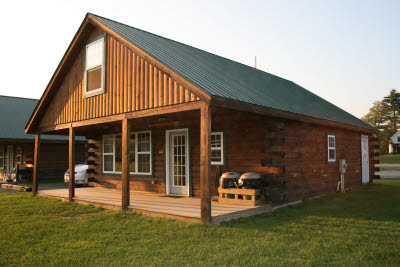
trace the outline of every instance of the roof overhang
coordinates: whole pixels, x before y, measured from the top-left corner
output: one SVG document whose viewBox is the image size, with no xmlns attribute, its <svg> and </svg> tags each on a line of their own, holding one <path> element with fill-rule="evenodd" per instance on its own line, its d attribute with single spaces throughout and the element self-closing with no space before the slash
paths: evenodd
<svg viewBox="0 0 400 267">
<path fill-rule="evenodd" d="M 62 70 L 68 65 L 71 52 L 75 49 L 80 49 L 82 44 L 79 43 L 80 38 L 89 24 L 99 28 L 107 34 L 111 36 L 124 45 L 156 67 L 169 75 L 174 80 L 179 83 L 192 93 L 199 97 L 202 102 L 211 103 L 211 96 L 206 93 L 205 92 L 186 80 L 166 66 L 161 63 L 153 57 L 128 41 L 118 34 L 107 27 L 97 20 L 88 12 L 84 19 L 69 46 L 46 88 L 25 127 L 25 134 L 38 134 L 36 124 L 40 120 L 46 101 L 49 101 L 50 94 L 54 87 L 56 81 L 62 73 Z"/>
<path fill-rule="evenodd" d="M 276 117 L 288 119 L 308 123 L 321 125 L 340 128 L 364 133 L 375 134 L 379 133 L 379 130 L 375 129 L 375 130 L 363 127 L 347 124 L 340 122 L 313 117 L 289 112 L 270 108 L 265 107 L 243 102 L 225 98 L 213 96 L 212 98 L 211 105 L 225 108 L 238 110 L 260 114 Z"/>
<path fill-rule="evenodd" d="M 81 36 L 85 33 L 85 29 L 90 25 L 99 28 L 133 51 L 155 66 L 169 75 L 176 81 L 200 98 L 201 102 L 214 106 L 245 111 L 277 117 L 317 124 L 347 129 L 360 132 L 375 134 L 380 131 L 372 129 L 314 117 L 275 109 L 221 97 L 216 96 L 212 96 L 194 85 L 157 60 L 149 54 L 125 39 L 117 33 L 105 26 L 89 13 L 85 17 L 52 77 L 29 120 L 25 127 L 25 133 L 30 134 L 42 133 L 56 130 L 65 129 L 69 127 L 78 127 L 98 123 L 102 123 L 103 118 L 92 119 L 85 122 L 83 121 L 45 127 L 39 130 L 38 124 L 45 109 L 46 105 L 46 101 L 50 101 L 52 89 L 56 89 L 57 85 L 56 81 L 62 79 L 63 69 L 67 68 L 73 59 L 70 59 L 72 51 L 80 49 L 83 44 L 80 41 Z M 134 118 L 140 116 L 145 116 L 139 110 L 128 114 L 113 115 L 113 119 L 128 118 Z M 192 106 L 189 108 L 199 108 Z M 162 111 L 166 112 L 168 109 Z M 154 109 L 154 112 L 158 110 Z"/>
</svg>

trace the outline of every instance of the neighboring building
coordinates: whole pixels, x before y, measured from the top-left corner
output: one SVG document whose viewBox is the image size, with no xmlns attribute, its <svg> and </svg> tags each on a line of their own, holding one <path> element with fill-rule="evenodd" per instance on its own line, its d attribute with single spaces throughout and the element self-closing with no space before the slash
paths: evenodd
<svg viewBox="0 0 400 267">
<path fill-rule="evenodd" d="M 390 139 L 389 148 L 389 152 L 390 154 L 394 153 L 395 154 L 399 154 L 400 152 L 400 131 L 397 131 Z"/>
<path fill-rule="evenodd" d="M 284 185 L 286 200 L 300 199 L 335 191 L 339 180 L 338 159 L 347 159 L 348 167 L 345 177 L 345 188 L 357 186 L 371 181 L 373 173 L 371 136 L 378 130 L 291 81 L 178 42 L 143 31 L 96 15 L 88 14 L 76 34 L 25 128 L 28 134 L 71 134 L 72 140 L 75 133 L 89 139 L 89 161 L 93 183 L 123 189 L 123 197 L 130 194 L 128 189 L 188 196 L 202 196 L 202 219 L 211 195 L 216 195 L 217 180 L 221 172 L 257 172 L 263 175 L 265 185 L 275 186 Z M 122 137 L 129 136 L 129 142 Z"/>
<path fill-rule="evenodd" d="M 34 140 L 36 136 L 29 134 L 25 134 L 24 127 L 39 100 L 33 99 L 5 96 L 0 96 L 0 172 L 9 173 L 16 165 L 23 166 L 27 164 L 33 164 Z M 51 179 L 62 179 L 63 175 L 68 168 L 68 138 L 62 136 L 44 135 L 42 138 L 42 146 L 39 158 L 41 162 L 39 169 L 39 173 L 40 179 L 46 180 Z M 82 162 L 86 160 L 85 142 L 80 141 L 77 146 L 76 153 L 76 159 Z"/>
</svg>

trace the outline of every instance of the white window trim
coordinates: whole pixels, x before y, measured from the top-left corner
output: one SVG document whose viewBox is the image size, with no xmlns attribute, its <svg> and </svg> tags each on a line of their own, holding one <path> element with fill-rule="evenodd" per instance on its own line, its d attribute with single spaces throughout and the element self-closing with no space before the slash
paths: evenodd
<svg viewBox="0 0 400 267">
<path fill-rule="evenodd" d="M 106 63 L 105 65 L 106 53 L 106 37 L 107 36 L 103 35 L 89 43 L 85 46 L 85 56 L 84 77 L 84 89 L 85 87 L 84 93 L 84 97 L 89 97 L 101 94 L 105 92 L 104 87 L 105 89 L 105 71 Z M 102 65 L 95 66 L 90 69 L 92 69 L 99 66 L 102 66 L 102 71 L 101 88 L 93 90 L 89 92 L 87 90 L 87 72 L 88 70 L 86 66 L 86 59 L 87 61 L 86 55 L 88 47 L 99 42 L 103 42 L 103 52 Z"/>
<path fill-rule="evenodd" d="M 0 166 L 0 170 L 4 170 L 5 157 L 5 153 L 4 151 L 5 147 L 2 145 L 0 146 L 0 150 L 2 153 L 0 155 L 1 155 L 0 158 L 1 165 Z"/>
<path fill-rule="evenodd" d="M 327 138 L 327 152 L 328 152 L 327 154 L 328 162 L 336 162 L 336 139 L 335 135 L 328 135 Z M 329 140 L 331 138 L 335 139 L 334 140 L 334 146 L 332 147 L 330 147 Z M 330 154 L 329 152 L 330 150 L 334 150 L 334 158 L 330 158 Z"/>
<path fill-rule="evenodd" d="M 16 164 L 22 164 L 22 147 L 17 147 L 16 152 Z M 18 158 L 19 156 L 20 160 L 18 162 Z"/>
<path fill-rule="evenodd" d="M 171 177 L 170 162 L 170 136 L 175 132 L 185 132 L 187 138 L 186 139 L 186 151 L 187 155 L 186 160 L 186 172 L 187 182 L 186 186 L 181 186 L 187 188 L 187 196 L 190 196 L 191 192 L 190 187 L 191 179 L 189 170 L 190 168 L 190 162 L 189 160 L 191 156 L 190 155 L 189 130 L 188 128 L 184 128 L 182 129 L 178 129 L 166 130 L 165 139 L 165 144 L 166 158 L 165 162 L 166 174 L 166 194 L 169 195 L 171 194 L 171 190 L 170 186 L 171 180 L 174 177 Z"/>
<path fill-rule="evenodd" d="M 223 165 L 225 164 L 224 159 L 224 133 L 220 131 L 218 132 L 212 132 L 211 135 L 221 135 L 221 147 L 219 148 L 211 147 L 211 151 L 221 151 L 221 162 L 211 161 L 211 165 L 217 166 L 218 165 Z"/>
<path fill-rule="evenodd" d="M 150 172 L 147 172 L 149 173 L 134 171 L 136 172 L 130 172 L 130 174 L 137 175 L 152 175 L 153 169 L 153 164 L 152 159 L 153 155 L 152 150 L 152 132 L 150 131 L 138 131 L 134 132 L 130 132 L 130 135 L 134 134 L 135 136 L 135 170 L 138 170 L 138 163 L 139 163 L 138 159 L 138 155 L 141 154 L 149 154 L 150 156 Z M 122 174 L 122 171 L 115 171 L 115 156 L 116 156 L 115 151 L 115 138 L 116 136 L 120 136 L 122 134 L 112 134 L 108 135 L 103 135 L 102 148 L 103 153 L 102 154 L 102 158 L 103 168 L 102 166 L 103 173 L 114 174 Z M 138 152 L 137 147 L 138 149 L 138 135 L 141 133 L 149 133 L 150 143 L 150 151 L 148 152 Z M 113 138 L 113 152 L 111 153 L 104 153 L 104 141 L 105 137 L 109 137 L 112 136 Z M 104 168 L 104 155 L 112 155 L 113 157 L 113 169 L 114 171 L 105 171 Z"/>
</svg>

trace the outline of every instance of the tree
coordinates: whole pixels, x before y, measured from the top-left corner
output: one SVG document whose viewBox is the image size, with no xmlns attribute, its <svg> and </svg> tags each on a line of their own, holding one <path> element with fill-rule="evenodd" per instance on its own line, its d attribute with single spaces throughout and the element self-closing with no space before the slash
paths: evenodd
<svg viewBox="0 0 400 267">
<path fill-rule="evenodd" d="M 382 103 L 386 112 L 385 121 L 386 119 L 386 127 L 387 131 L 393 134 L 394 134 L 398 131 L 398 127 L 400 124 L 399 116 L 400 108 L 400 93 L 398 92 L 394 89 L 392 89 L 389 95 L 384 97 Z"/>
<path fill-rule="evenodd" d="M 370 109 L 368 114 L 367 114 L 361 118 L 362 120 L 379 129 L 382 129 L 384 126 L 386 121 L 387 113 L 386 107 L 383 101 L 375 101 Z"/>
<path fill-rule="evenodd" d="M 389 95 L 385 96 L 383 100 L 374 102 L 372 107 L 370 108 L 369 113 L 362 117 L 364 121 L 379 129 L 379 133 L 380 153 L 387 153 L 390 141 L 390 137 L 397 132 L 400 125 L 400 93 L 393 89 L 389 92 Z"/>
</svg>

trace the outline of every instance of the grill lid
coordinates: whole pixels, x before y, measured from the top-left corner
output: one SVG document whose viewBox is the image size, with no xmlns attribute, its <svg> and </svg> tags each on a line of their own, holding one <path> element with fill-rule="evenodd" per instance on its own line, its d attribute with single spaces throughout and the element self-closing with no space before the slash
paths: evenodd
<svg viewBox="0 0 400 267">
<path fill-rule="evenodd" d="M 251 172 L 247 172 L 249 173 L 245 173 L 239 177 L 241 178 L 239 179 L 261 179 L 261 175 L 257 173 Z"/>
<path fill-rule="evenodd" d="M 221 178 L 239 178 L 240 176 L 240 174 L 235 172 L 226 172 L 225 174 L 224 172 L 221 176 Z"/>
</svg>

